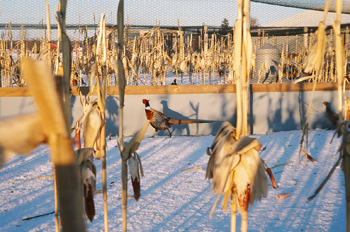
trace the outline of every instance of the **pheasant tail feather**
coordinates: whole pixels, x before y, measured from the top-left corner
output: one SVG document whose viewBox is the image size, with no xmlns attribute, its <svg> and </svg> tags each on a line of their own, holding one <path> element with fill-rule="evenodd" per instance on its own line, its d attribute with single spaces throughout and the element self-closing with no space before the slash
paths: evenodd
<svg viewBox="0 0 350 232">
<path fill-rule="evenodd" d="M 174 124 L 181 125 L 185 124 L 198 123 L 211 123 L 216 121 L 206 120 L 189 120 L 173 119 L 172 118 L 169 120 L 169 124 L 172 124 L 170 125 Z"/>
<path fill-rule="evenodd" d="M 85 184 L 84 186 L 84 190 L 85 196 L 84 194 L 85 202 L 85 207 L 86 215 L 90 221 L 90 222 L 94 222 L 93 221 L 95 214 L 95 208 L 94 204 L 93 189 L 91 184 L 88 184 L 88 190 Z"/>
</svg>

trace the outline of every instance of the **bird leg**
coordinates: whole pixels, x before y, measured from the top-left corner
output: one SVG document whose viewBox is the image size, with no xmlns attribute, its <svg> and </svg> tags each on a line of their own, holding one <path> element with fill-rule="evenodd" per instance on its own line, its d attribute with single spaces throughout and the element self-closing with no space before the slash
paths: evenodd
<svg viewBox="0 0 350 232">
<path fill-rule="evenodd" d="M 236 231 L 236 213 L 237 209 L 236 207 L 234 193 L 231 193 L 231 230 L 229 231 L 234 232 Z"/>
<path fill-rule="evenodd" d="M 247 226 L 248 210 L 250 193 L 251 187 L 250 189 L 250 185 L 248 182 L 247 187 L 247 188 L 244 194 L 240 195 L 238 199 L 240 212 L 241 212 L 241 231 L 243 232 L 247 232 Z"/>
<path fill-rule="evenodd" d="M 172 137 L 172 133 L 170 131 L 168 127 L 167 129 L 169 133 L 169 137 L 171 138 Z"/>
</svg>

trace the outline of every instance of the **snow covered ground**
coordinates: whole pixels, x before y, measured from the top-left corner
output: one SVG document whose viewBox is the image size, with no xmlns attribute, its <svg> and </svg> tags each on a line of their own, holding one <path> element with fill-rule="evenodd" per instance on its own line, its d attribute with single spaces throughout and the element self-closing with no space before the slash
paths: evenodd
<svg viewBox="0 0 350 232">
<path fill-rule="evenodd" d="M 306 199 L 312 195 L 336 161 L 338 156 L 336 152 L 340 144 L 340 139 L 336 139 L 330 144 L 334 132 L 327 130 L 310 130 L 309 135 L 309 154 L 318 161 L 305 163 L 305 157 L 302 158 L 302 164 L 298 165 L 299 144 L 302 131 L 291 131 L 252 136 L 259 139 L 262 145 L 260 155 L 270 167 L 289 162 L 293 163 L 272 168 L 278 187 L 274 190 L 269 179 L 269 188 L 268 197 L 255 204 L 248 212 L 248 231 L 345 231 L 346 225 L 344 176 L 341 168 L 337 167 L 331 179 L 317 197 L 308 204 Z M 206 153 L 206 148 L 211 145 L 215 136 L 176 136 L 171 138 L 158 135 L 154 138 L 144 138 L 138 151 L 141 157 L 145 175 L 141 180 L 141 199 L 137 202 L 133 199 L 128 199 L 128 231 L 230 231 L 230 210 L 223 211 L 220 202 L 210 220 L 209 213 L 217 196 L 212 190 L 211 186 L 205 178 L 205 170 L 209 157 Z M 0 171 L 0 231 L 55 231 L 54 214 L 48 214 L 54 210 L 54 201 L 53 178 L 36 178 L 53 174 L 49 148 L 43 145 L 28 156 L 15 156 Z M 109 230 L 114 231 L 122 231 L 121 189 L 121 163 L 115 137 L 107 141 L 107 175 Z M 93 223 L 87 223 L 88 231 L 104 231 L 102 194 L 95 195 L 96 213 Z M 97 175 L 97 189 L 102 189 L 101 162 L 96 159 Z M 290 197 L 277 201 L 276 196 L 283 193 L 290 193 Z M 27 220 L 24 219 L 42 214 L 48 215 Z M 128 186 L 128 194 L 132 195 L 130 180 Z M 240 215 L 236 227 L 240 228 Z"/>
</svg>

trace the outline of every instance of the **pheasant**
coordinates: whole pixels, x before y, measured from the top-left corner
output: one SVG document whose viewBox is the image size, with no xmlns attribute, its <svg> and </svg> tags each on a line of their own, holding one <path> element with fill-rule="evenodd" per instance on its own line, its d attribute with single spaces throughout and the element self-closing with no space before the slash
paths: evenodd
<svg viewBox="0 0 350 232">
<path fill-rule="evenodd" d="M 332 126 L 333 128 L 337 128 L 337 124 L 339 119 L 339 115 L 335 113 L 331 110 L 328 102 L 324 101 L 323 103 L 326 107 L 325 118 L 328 124 Z"/>
<path fill-rule="evenodd" d="M 171 84 L 172 85 L 177 85 L 177 79 L 175 78 Z"/>
<path fill-rule="evenodd" d="M 192 123 L 210 123 L 215 121 L 199 120 L 185 120 L 173 119 L 158 111 L 150 107 L 149 100 L 145 99 L 141 100 L 145 106 L 146 117 L 149 121 L 152 127 L 155 129 L 155 134 L 151 137 L 154 137 L 156 133 L 160 130 L 168 131 L 169 133 L 169 137 L 172 137 L 172 132 L 168 129 L 173 125 L 175 124 L 180 125 Z"/>
</svg>

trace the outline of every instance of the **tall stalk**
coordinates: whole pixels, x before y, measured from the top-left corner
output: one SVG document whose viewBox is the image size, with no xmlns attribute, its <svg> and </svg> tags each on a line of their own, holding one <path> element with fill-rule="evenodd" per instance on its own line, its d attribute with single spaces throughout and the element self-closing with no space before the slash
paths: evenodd
<svg viewBox="0 0 350 232">
<path fill-rule="evenodd" d="M 249 93 L 249 76 L 251 65 L 251 60 L 252 46 L 251 37 L 249 31 L 249 25 L 250 1 L 246 1 L 244 2 L 243 11 L 243 21 L 242 28 L 243 39 L 242 54 L 242 85 L 242 136 L 244 136 L 248 135 L 248 120 L 249 106 L 249 102 L 248 100 L 250 96 L 248 95 Z"/>
<path fill-rule="evenodd" d="M 70 130 L 67 130 L 67 123 L 65 119 L 64 109 L 62 109 L 62 99 L 56 88 L 56 83 L 51 72 L 51 68 L 45 62 L 35 62 L 27 58 L 22 62 L 25 77 L 29 82 L 31 93 L 36 103 L 41 119 L 43 131 L 47 135 L 47 140 L 51 150 L 53 164 L 56 171 L 57 187 L 58 197 L 60 209 L 60 216 L 62 224 L 62 231 L 85 231 L 85 223 L 83 217 L 83 200 L 80 185 L 78 168 L 76 164 L 72 143 L 70 136 Z"/>
<path fill-rule="evenodd" d="M 122 60 L 122 55 L 124 47 L 124 1 L 120 0 L 118 7 L 117 23 L 118 31 L 118 69 L 119 91 L 119 126 L 120 150 L 123 151 L 123 115 L 124 99 L 125 81 L 125 77 L 123 65 Z M 127 157 L 122 157 L 122 179 L 122 209 L 123 231 L 127 231 L 127 171 L 128 173 L 127 166 Z"/>
<path fill-rule="evenodd" d="M 45 1 L 47 13 L 47 32 L 48 38 L 47 45 L 48 53 L 47 60 L 50 65 L 51 68 L 51 32 L 50 17 L 49 8 L 49 4 Z"/>
<path fill-rule="evenodd" d="M 58 232 L 60 231 L 60 228 L 58 208 L 59 202 L 58 202 L 57 175 L 56 167 L 54 167 L 54 204 L 55 210 L 54 208 L 55 216 L 55 231 Z M 47 61 L 50 66 L 51 62 L 51 46 L 50 48 L 51 40 L 50 17 L 49 4 L 45 1 L 46 6 L 47 24 L 47 29 L 48 41 L 47 46 L 48 52 Z M 58 38 L 58 42 L 59 40 L 61 38 Z"/>
<path fill-rule="evenodd" d="M 96 64 L 101 65 L 103 86 L 102 88 L 98 70 L 96 73 L 96 78 L 98 90 L 98 104 L 102 121 L 102 125 L 100 133 L 100 145 L 102 161 L 102 183 L 103 193 L 104 215 L 104 222 L 105 232 L 109 232 L 108 223 L 108 218 L 107 195 L 107 183 L 106 178 L 107 180 L 106 159 L 106 144 L 105 125 L 106 127 L 105 118 L 106 98 L 107 92 L 106 94 L 107 85 L 106 68 L 107 50 L 106 46 L 105 25 L 105 16 L 102 12 L 101 16 L 99 29 L 100 28 L 96 49 Z M 102 53 L 102 58 L 100 55 L 100 46 Z"/>
<path fill-rule="evenodd" d="M 237 18 L 235 26 L 234 37 L 234 59 L 235 73 L 236 95 L 237 112 L 236 133 L 235 140 L 239 140 L 242 130 L 242 97 L 241 93 L 242 79 L 241 72 L 242 38 L 242 18 L 243 0 L 238 0 L 237 14 Z"/>
<path fill-rule="evenodd" d="M 234 34 L 234 61 L 236 89 L 237 114 L 237 118 L 235 139 L 238 140 L 242 137 L 248 135 L 248 95 L 249 75 L 251 67 L 252 42 L 251 37 L 249 30 L 249 16 L 250 0 L 238 0 L 237 17 Z M 242 220 L 241 231 L 247 231 L 247 212 L 245 209 L 242 213 Z M 231 209 L 231 231 L 235 231 L 236 218 L 235 215 L 235 208 Z"/>
<path fill-rule="evenodd" d="M 58 35 L 57 44 L 56 53 L 57 51 L 56 55 L 55 70 L 55 75 L 58 75 L 59 71 L 59 63 L 60 49 L 61 49 L 60 45 L 61 35 L 61 30 L 59 22 L 58 25 L 58 29 L 57 31 Z M 59 2 L 58 6 L 57 11 L 60 11 L 61 9 L 61 5 Z M 55 17 L 58 22 L 58 19 L 56 15 L 55 16 Z"/>
</svg>

